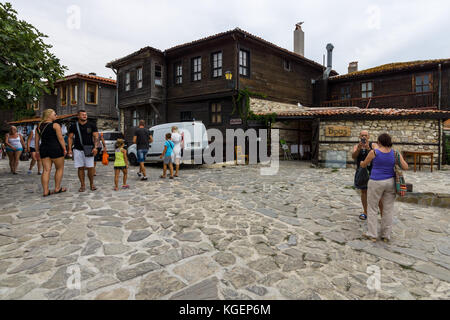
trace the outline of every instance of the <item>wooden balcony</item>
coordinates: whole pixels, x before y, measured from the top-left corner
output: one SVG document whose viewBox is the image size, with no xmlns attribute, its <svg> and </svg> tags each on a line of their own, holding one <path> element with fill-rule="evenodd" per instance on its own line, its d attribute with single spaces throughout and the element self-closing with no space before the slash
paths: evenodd
<svg viewBox="0 0 450 320">
<path fill-rule="evenodd" d="M 435 106 L 434 98 L 436 93 L 433 90 L 428 92 L 399 94 L 376 96 L 369 98 L 358 98 L 339 100 L 332 100 L 324 101 L 321 106 L 324 107 L 348 107 L 371 108 L 396 108 L 400 109 L 407 108 L 427 108 Z"/>
</svg>

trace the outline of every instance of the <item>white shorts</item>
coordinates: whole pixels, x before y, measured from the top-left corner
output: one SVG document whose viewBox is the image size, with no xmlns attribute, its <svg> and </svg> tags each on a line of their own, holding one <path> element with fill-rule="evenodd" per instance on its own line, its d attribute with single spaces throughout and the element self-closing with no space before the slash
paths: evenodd
<svg viewBox="0 0 450 320">
<path fill-rule="evenodd" d="M 178 146 L 175 146 L 173 149 L 174 160 L 175 159 L 181 159 L 181 148 L 178 144 Z"/>
<path fill-rule="evenodd" d="M 75 168 L 82 168 L 80 167 L 93 168 L 94 166 L 94 156 L 90 157 L 85 157 L 84 155 L 84 151 L 81 151 L 77 149 L 73 149 L 73 153 L 74 161 Z"/>
</svg>

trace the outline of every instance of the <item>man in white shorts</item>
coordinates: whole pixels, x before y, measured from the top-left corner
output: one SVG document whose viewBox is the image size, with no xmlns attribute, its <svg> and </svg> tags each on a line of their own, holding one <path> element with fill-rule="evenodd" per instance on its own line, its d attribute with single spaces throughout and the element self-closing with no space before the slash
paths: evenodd
<svg viewBox="0 0 450 320">
<path fill-rule="evenodd" d="M 97 189 L 94 184 L 94 158 L 98 152 L 99 138 L 98 130 L 95 124 L 87 121 L 87 114 L 85 110 L 80 110 L 78 113 L 78 120 L 70 126 L 68 144 L 68 155 L 72 157 L 72 144 L 73 146 L 73 156 L 75 168 L 78 168 L 78 175 L 81 186 L 78 192 L 84 192 L 86 188 L 85 185 L 85 169 L 87 169 L 90 183 L 90 188 L 93 192 Z M 92 156 L 86 156 L 83 146 L 91 150 Z M 82 138 L 80 141 L 80 133 Z"/>
</svg>

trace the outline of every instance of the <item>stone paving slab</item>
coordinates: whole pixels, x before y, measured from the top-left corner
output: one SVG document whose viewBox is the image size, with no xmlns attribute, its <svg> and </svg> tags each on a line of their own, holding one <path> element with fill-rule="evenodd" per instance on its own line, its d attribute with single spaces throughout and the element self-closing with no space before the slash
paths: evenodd
<svg viewBox="0 0 450 320">
<path fill-rule="evenodd" d="M 70 189 L 65 193 L 42 199 L 38 174 L 26 175 L 23 161 L 16 177 L 8 173 L 6 161 L 0 160 L 0 299 L 315 299 L 448 299 L 450 295 L 450 213 L 448 209 L 397 202 L 391 243 L 371 243 L 361 237 L 367 223 L 358 219 L 361 209 L 359 195 L 352 187 L 354 169 L 316 169 L 303 162 L 281 162 L 278 174 L 273 176 L 260 176 L 260 165 L 240 166 L 184 166 L 178 179 L 159 179 L 161 168 L 149 165 L 149 181 L 143 183 L 137 179 L 135 167 L 130 168 L 129 181 L 130 189 L 113 192 L 113 167 L 99 165 L 96 180 L 98 191 L 79 193 L 77 174 L 71 161 L 67 161 L 64 176 L 64 186 Z M 414 172 L 404 174 L 417 192 L 436 192 L 450 185 L 450 171 Z M 367 284 L 375 269 L 380 271 L 381 291 L 373 290 Z M 80 271 L 81 289 L 72 288 L 68 283 L 74 269 Z M 22 193 L 27 196 L 14 198 L 8 195 Z"/>
</svg>

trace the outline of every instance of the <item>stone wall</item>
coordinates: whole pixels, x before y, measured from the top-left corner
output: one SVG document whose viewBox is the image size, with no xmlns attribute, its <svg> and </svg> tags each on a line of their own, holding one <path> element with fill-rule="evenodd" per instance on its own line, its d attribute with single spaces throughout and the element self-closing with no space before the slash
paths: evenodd
<svg viewBox="0 0 450 320">
<path fill-rule="evenodd" d="M 117 129 L 118 127 L 118 120 L 101 118 L 98 118 L 97 121 L 97 126 L 99 131 L 113 131 Z"/>
<path fill-rule="evenodd" d="M 438 164 L 438 146 L 426 145 L 409 145 L 404 143 L 427 143 L 438 144 L 438 120 L 427 120 L 413 119 L 411 120 L 358 120 L 326 121 L 322 120 L 320 124 L 319 153 L 319 161 L 323 162 L 327 160 L 327 152 L 329 156 L 331 151 L 345 151 L 346 159 L 342 159 L 338 154 L 334 160 L 338 160 L 350 162 L 355 162 L 350 156 L 354 145 L 359 141 L 359 134 L 361 130 L 368 130 L 371 141 L 376 141 L 379 134 L 386 132 L 392 136 L 394 148 L 399 151 L 420 151 L 433 152 L 434 164 Z M 325 136 L 325 126 L 346 126 L 351 128 L 351 137 L 333 137 Z M 422 163 L 430 163 L 430 156 L 422 158 Z M 338 141 L 344 143 L 322 143 L 326 141 Z M 407 162 L 412 163 L 412 157 L 408 157 Z"/>
</svg>

